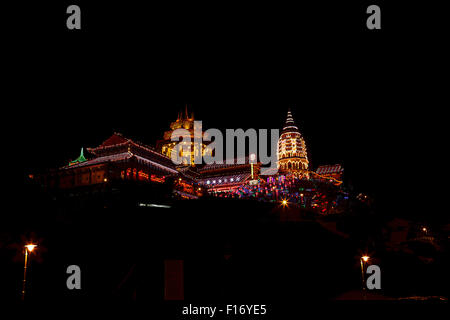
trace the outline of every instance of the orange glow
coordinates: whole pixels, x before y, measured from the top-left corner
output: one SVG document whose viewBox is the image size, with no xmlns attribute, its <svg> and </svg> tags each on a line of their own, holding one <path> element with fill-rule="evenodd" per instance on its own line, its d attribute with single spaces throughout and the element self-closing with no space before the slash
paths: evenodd
<svg viewBox="0 0 450 320">
<path fill-rule="evenodd" d="M 288 203 L 289 202 L 285 199 L 283 199 L 281 203 L 283 207 L 286 207 Z"/>
<path fill-rule="evenodd" d="M 155 175 L 152 174 L 150 177 L 150 180 L 155 182 L 164 183 L 165 181 L 165 176 L 161 177 L 159 177 Z"/>
<path fill-rule="evenodd" d="M 141 170 L 138 172 L 138 176 L 139 180 L 147 180 L 149 179 L 149 175 Z"/>
<path fill-rule="evenodd" d="M 361 259 L 365 262 L 367 262 L 369 259 L 369 257 L 367 256 L 362 256 Z"/>
</svg>

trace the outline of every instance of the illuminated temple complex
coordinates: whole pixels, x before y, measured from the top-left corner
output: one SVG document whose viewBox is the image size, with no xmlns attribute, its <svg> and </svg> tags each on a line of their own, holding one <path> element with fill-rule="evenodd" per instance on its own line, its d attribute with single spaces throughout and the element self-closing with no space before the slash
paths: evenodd
<svg viewBox="0 0 450 320">
<path fill-rule="evenodd" d="M 330 206 L 337 207 L 336 199 L 330 199 L 317 190 L 333 188 L 335 194 L 342 183 L 343 168 L 339 165 L 319 166 L 315 172 L 309 170 L 309 164 L 305 142 L 294 121 L 291 111 L 288 111 L 286 120 L 279 139 L 277 154 L 279 171 L 272 175 L 260 175 L 261 163 L 250 163 L 248 156 L 240 165 L 236 160 L 234 164 L 212 164 L 194 165 L 194 152 L 205 152 L 206 145 L 202 145 L 201 150 L 195 150 L 191 144 L 190 162 L 176 165 L 172 162 L 170 156 L 175 144 L 170 138 L 173 131 L 180 128 L 186 129 L 193 134 L 194 114 L 189 115 L 186 108 L 185 112 L 179 114 L 176 120 L 170 124 L 170 130 L 165 132 L 162 139 L 153 147 L 126 137 L 120 133 L 115 133 L 97 147 L 87 148 L 88 156 L 82 149 L 79 157 L 60 168 L 40 176 L 41 183 L 50 189 L 67 190 L 82 190 L 89 187 L 105 188 L 121 181 L 127 182 L 169 186 L 172 196 L 178 198 L 195 199 L 206 195 L 227 198 L 247 198 L 270 202 L 276 202 L 282 199 L 306 207 L 329 211 Z"/>
</svg>

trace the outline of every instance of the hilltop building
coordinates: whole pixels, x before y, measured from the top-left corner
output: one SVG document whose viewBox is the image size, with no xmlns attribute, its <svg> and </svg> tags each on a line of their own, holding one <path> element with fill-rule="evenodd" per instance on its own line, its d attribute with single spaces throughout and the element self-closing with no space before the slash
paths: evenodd
<svg viewBox="0 0 450 320">
<path fill-rule="evenodd" d="M 287 118 L 278 142 L 278 168 L 280 172 L 291 173 L 300 173 L 308 175 L 309 161 L 308 161 L 306 145 L 304 140 L 298 128 L 295 124 L 290 108 L 287 114 Z"/>
<path fill-rule="evenodd" d="M 194 158 L 196 151 L 204 154 L 206 145 L 202 144 L 201 149 L 196 148 L 192 140 L 189 156 L 190 162 L 179 165 L 175 165 L 170 157 L 172 151 L 177 142 L 171 140 L 172 132 L 177 129 L 185 129 L 189 131 L 193 140 L 194 128 L 194 114 L 189 115 L 186 107 L 185 112 L 179 114 L 177 120 L 171 123 L 170 130 L 165 132 L 162 140 L 158 141 L 155 148 L 128 138 L 119 133 L 115 133 L 100 145 L 96 147 L 86 149 L 89 154 L 85 157 L 83 148 L 79 157 L 60 168 L 40 176 L 41 183 L 49 188 L 66 190 L 88 186 L 92 186 L 96 189 L 123 181 L 137 181 L 151 185 L 165 185 L 174 195 L 189 199 L 196 198 L 207 192 L 213 194 L 230 192 L 235 193 L 241 190 L 257 190 L 258 194 L 272 195 L 275 189 L 279 187 L 287 190 L 291 185 L 295 185 L 297 180 L 308 181 L 318 180 L 340 186 L 342 177 L 343 169 L 340 165 L 319 167 L 316 173 L 309 170 L 309 164 L 305 142 L 294 121 L 291 111 L 287 112 L 287 117 L 278 142 L 278 171 L 270 175 L 260 175 L 262 168 L 260 163 L 250 163 L 248 156 L 240 164 L 237 160 L 233 163 L 194 165 Z M 301 197 L 301 192 L 295 197 Z"/>
<path fill-rule="evenodd" d="M 185 157 L 183 160 L 183 165 L 195 166 L 194 160 L 196 156 L 205 155 L 205 151 L 206 145 L 203 143 L 201 143 L 201 147 L 194 143 L 194 120 L 195 122 L 193 111 L 189 116 L 187 105 L 186 105 L 184 114 L 183 111 L 179 113 L 176 121 L 172 122 L 170 125 L 170 130 L 164 132 L 163 139 L 157 142 L 157 146 L 156 149 L 166 156 L 170 158 L 175 146 L 178 142 L 170 140 L 174 131 L 178 129 L 184 129 L 189 131 L 190 135 L 190 143 L 186 143 L 189 151 L 185 152 L 181 151 L 179 155 Z M 190 159 L 189 163 L 186 158 Z M 203 137 L 204 132 L 201 132 Z"/>
</svg>

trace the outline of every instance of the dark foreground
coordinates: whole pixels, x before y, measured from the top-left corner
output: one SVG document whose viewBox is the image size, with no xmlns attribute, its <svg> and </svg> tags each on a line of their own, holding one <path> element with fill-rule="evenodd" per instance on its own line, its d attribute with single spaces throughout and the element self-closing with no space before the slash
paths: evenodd
<svg viewBox="0 0 450 320">
<path fill-rule="evenodd" d="M 167 315 L 181 315 L 182 308 L 190 304 L 200 306 L 213 305 L 223 309 L 228 305 L 264 305 L 273 313 L 288 313 L 316 305 L 347 306 L 355 304 L 377 304 L 445 303 L 448 263 L 446 247 L 442 251 L 430 253 L 431 259 L 425 262 L 413 252 L 389 250 L 381 232 L 381 222 L 372 216 L 346 216 L 319 218 L 295 208 L 283 208 L 278 205 L 251 201 L 206 199 L 172 201 L 164 195 L 165 190 L 127 187 L 122 186 L 118 192 L 88 194 L 82 197 L 56 196 L 36 192 L 23 216 L 7 220 L 2 231 L 2 301 L 20 303 L 20 288 L 23 271 L 23 260 L 20 247 L 14 245 L 30 237 L 39 242 L 39 249 L 31 256 L 26 297 L 28 303 L 97 304 L 129 303 L 163 309 Z M 373 254 L 382 271 L 382 290 L 362 292 L 359 257 L 368 250 Z M 82 273 L 82 290 L 68 290 L 66 286 L 66 268 L 70 265 L 79 265 Z M 171 208 L 142 207 L 139 203 L 164 203 Z"/>
</svg>

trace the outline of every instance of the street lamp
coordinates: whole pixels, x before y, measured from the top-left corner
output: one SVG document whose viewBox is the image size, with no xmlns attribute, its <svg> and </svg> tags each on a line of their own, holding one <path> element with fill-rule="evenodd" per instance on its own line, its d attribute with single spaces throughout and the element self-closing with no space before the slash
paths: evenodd
<svg viewBox="0 0 450 320">
<path fill-rule="evenodd" d="M 250 157 L 251 171 L 251 177 L 253 181 L 254 178 L 254 172 L 253 165 L 256 159 L 256 156 L 253 152 L 251 155 L 250 153 Z"/>
<path fill-rule="evenodd" d="M 30 252 L 32 252 L 35 248 L 37 245 L 31 244 L 29 244 L 24 247 Z"/>
<path fill-rule="evenodd" d="M 26 282 L 27 268 L 28 258 L 28 254 L 32 252 L 37 246 L 38 245 L 32 244 L 28 244 L 24 246 L 25 250 L 25 254 L 24 273 L 22 290 L 22 300 L 24 300 L 25 296 Z"/>
<path fill-rule="evenodd" d="M 367 263 L 370 258 L 366 255 L 365 255 L 360 258 L 361 270 L 362 280 L 363 290 L 365 290 L 365 281 L 364 268 L 364 264 Z"/>
</svg>

